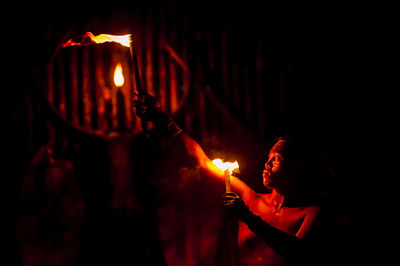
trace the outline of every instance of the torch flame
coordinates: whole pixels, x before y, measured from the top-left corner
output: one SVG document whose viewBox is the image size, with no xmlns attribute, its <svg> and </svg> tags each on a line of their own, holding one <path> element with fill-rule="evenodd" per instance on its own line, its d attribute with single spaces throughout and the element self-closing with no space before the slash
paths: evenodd
<svg viewBox="0 0 400 266">
<path fill-rule="evenodd" d="M 117 64 L 114 71 L 114 82 L 117 87 L 122 87 L 124 84 L 124 78 L 123 76 L 121 63 L 117 63 Z"/>
<path fill-rule="evenodd" d="M 118 43 L 126 47 L 130 47 L 131 38 L 131 34 L 122 35 L 118 35 L 102 34 L 95 36 L 90 32 L 86 32 L 84 36 L 83 37 L 81 42 L 75 42 L 71 39 L 67 41 L 67 42 L 63 44 L 63 47 L 74 46 L 78 45 L 79 46 L 84 46 L 92 44 L 98 44 L 106 42 L 113 42 Z"/>
<path fill-rule="evenodd" d="M 228 169 L 231 175 L 236 168 L 239 168 L 239 165 L 237 161 L 233 162 L 223 162 L 221 159 L 217 158 L 219 159 L 214 159 L 212 162 L 216 167 L 223 171 L 227 170 Z"/>
</svg>

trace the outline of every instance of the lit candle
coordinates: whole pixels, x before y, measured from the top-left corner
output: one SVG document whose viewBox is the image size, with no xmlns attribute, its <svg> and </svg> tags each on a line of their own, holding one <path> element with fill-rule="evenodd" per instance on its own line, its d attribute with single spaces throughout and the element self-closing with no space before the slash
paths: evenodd
<svg viewBox="0 0 400 266">
<path fill-rule="evenodd" d="M 230 192 L 232 192 L 230 178 L 231 173 L 236 169 L 239 168 L 238 162 L 236 160 L 234 163 L 228 162 L 222 162 L 222 160 L 220 159 L 216 159 L 211 162 L 216 166 L 216 167 L 223 171 L 224 171 L 225 187 L 227 193 Z"/>
<path fill-rule="evenodd" d="M 225 188 L 227 193 L 230 192 L 232 192 L 230 178 L 230 174 L 229 169 L 227 169 L 224 171 L 225 183 Z"/>
</svg>

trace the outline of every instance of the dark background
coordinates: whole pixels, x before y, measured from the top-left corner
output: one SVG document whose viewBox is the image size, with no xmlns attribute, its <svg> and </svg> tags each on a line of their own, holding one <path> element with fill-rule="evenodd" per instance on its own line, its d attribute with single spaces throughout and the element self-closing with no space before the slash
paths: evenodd
<svg viewBox="0 0 400 266">
<path fill-rule="evenodd" d="M 26 105 L 30 102 L 32 90 L 37 89 L 38 77 L 49 59 L 52 52 L 63 36 L 73 26 L 83 30 L 93 17 L 112 17 L 116 14 L 136 14 L 143 10 L 169 10 L 175 7 L 180 14 L 187 14 L 189 23 L 200 24 L 203 29 L 226 29 L 240 36 L 250 37 L 261 28 L 264 40 L 266 54 L 270 53 L 277 64 L 277 73 L 279 66 L 291 67 L 293 73 L 285 92 L 285 106 L 281 107 L 280 102 L 272 102 L 267 117 L 271 125 L 265 135 L 260 135 L 253 124 L 246 124 L 243 117 L 227 104 L 227 108 L 251 133 L 266 147 L 279 135 L 293 132 L 314 135 L 325 147 L 337 176 L 336 184 L 341 196 L 341 203 L 349 214 L 354 232 L 362 234 L 363 207 L 367 192 L 373 190 L 373 185 L 363 173 L 365 153 L 371 150 L 366 144 L 372 145 L 377 139 L 372 121 L 375 108 L 382 106 L 366 95 L 378 90 L 376 81 L 381 79 L 375 70 L 381 56 L 373 41 L 379 38 L 376 20 L 381 13 L 377 10 L 366 12 L 361 7 L 324 5 L 318 6 L 293 6 L 264 4 L 254 1 L 239 2 L 223 1 L 199 1 L 192 3 L 164 1 L 160 3 L 124 2 L 116 6 L 106 3 L 87 3 L 71 2 L 53 3 L 48 6 L 15 6 L 3 11 L 3 63 L 7 70 L 2 91 L 2 146 L 6 158 L 2 178 L 2 193 L 4 200 L 3 217 L 7 217 L 5 229 L 6 234 L 7 252 L 13 262 L 20 259 L 19 244 L 15 239 L 14 228 L 22 181 L 31 160 L 42 142 L 46 140 L 45 133 L 33 144 L 29 142 Z M 262 192 L 262 186 L 250 178 L 249 183 Z M 255 159 L 254 166 L 261 167 L 265 158 Z M 115 31 L 114 25 L 103 25 L 106 30 Z M 215 147 L 205 145 L 204 150 L 212 152 Z M 8 12 L 13 14 L 12 18 L 4 20 Z M 237 150 L 245 143 L 237 142 Z M 261 154 L 257 149 L 252 157 Z M 271 89 L 271 94 L 280 93 Z M 252 175 L 258 173 L 247 170 Z"/>
</svg>

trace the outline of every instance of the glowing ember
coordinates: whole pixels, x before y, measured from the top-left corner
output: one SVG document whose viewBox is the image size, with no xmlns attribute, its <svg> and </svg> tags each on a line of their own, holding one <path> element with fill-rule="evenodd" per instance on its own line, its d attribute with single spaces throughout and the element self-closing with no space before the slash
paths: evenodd
<svg viewBox="0 0 400 266">
<path fill-rule="evenodd" d="M 131 36 L 130 34 L 122 35 L 118 35 L 102 34 L 95 36 L 90 32 L 86 32 L 84 36 L 83 37 L 81 42 L 75 42 L 71 39 L 67 41 L 67 42 L 63 44 L 63 47 L 74 46 L 78 45 L 79 46 L 84 46 L 92 44 L 98 44 L 106 42 L 113 42 L 118 43 L 124 46 L 128 47 L 130 46 Z"/>
<path fill-rule="evenodd" d="M 220 159 L 214 159 L 212 162 L 216 167 L 223 171 L 228 170 L 231 175 L 233 171 L 237 168 L 239 168 L 239 165 L 237 161 L 233 162 L 224 162 Z"/>
<path fill-rule="evenodd" d="M 120 63 L 117 63 L 117 64 L 114 71 L 114 82 L 117 87 L 122 87 L 124 84 L 124 79 L 122 71 L 122 67 Z"/>
</svg>

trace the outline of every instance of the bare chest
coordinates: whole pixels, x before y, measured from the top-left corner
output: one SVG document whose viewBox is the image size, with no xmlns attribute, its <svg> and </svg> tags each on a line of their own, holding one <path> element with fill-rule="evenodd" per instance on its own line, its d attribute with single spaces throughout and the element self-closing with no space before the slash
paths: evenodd
<svg viewBox="0 0 400 266">
<path fill-rule="evenodd" d="M 285 207 L 278 209 L 267 207 L 261 208 L 254 213 L 261 217 L 265 221 L 274 227 L 283 231 L 290 234 L 295 235 L 299 229 L 303 222 L 306 212 L 303 208 L 289 208 Z"/>
<path fill-rule="evenodd" d="M 243 260 L 242 265 L 273 265 L 280 265 L 284 263 L 284 258 L 275 253 L 262 239 L 258 237 L 249 229 L 245 223 L 240 223 L 239 225 L 238 244 L 241 260 Z M 296 235 L 296 234 L 303 222 L 306 212 L 302 209 L 298 209 L 282 208 L 278 210 L 274 210 L 271 208 L 267 208 L 263 211 L 253 211 L 256 215 L 260 216 L 263 220 L 272 226 L 289 234 Z"/>
<path fill-rule="evenodd" d="M 299 229 L 303 222 L 306 212 L 303 208 L 289 208 L 285 207 L 278 209 L 273 208 L 269 207 L 265 207 L 259 206 L 262 207 L 254 211 L 254 213 L 262 218 L 266 222 L 272 226 L 280 230 L 290 234 L 295 235 Z"/>
<path fill-rule="evenodd" d="M 275 208 L 270 204 L 264 202 L 260 202 L 250 210 L 261 218 L 266 222 L 272 226 L 280 230 L 295 236 L 301 226 L 307 213 L 307 207 L 289 208 L 290 207 Z M 239 242 L 243 242 L 247 240 L 252 237 L 255 237 L 254 233 L 249 230 L 245 224 L 242 224 L 240 228 L 239 235 Z"/>
</svg>

